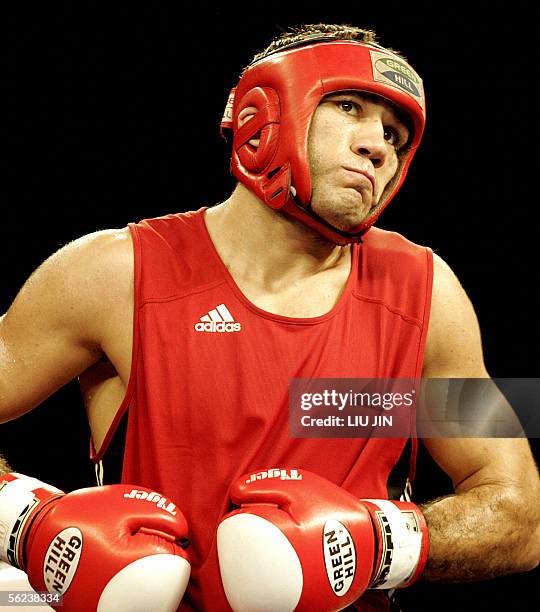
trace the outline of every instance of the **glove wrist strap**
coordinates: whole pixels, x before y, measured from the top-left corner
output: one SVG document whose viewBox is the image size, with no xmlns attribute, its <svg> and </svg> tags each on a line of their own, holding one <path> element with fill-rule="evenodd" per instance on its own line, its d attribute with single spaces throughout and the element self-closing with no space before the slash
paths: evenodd
<svg viewBox="0 0 540 612">
<path fill-rule="evenodd" d="M 38 513 L 48 501 L 63 495 L 62 491 L 34 478 L 15 473 L 11 473 L 0 477 L 0 559 L 25 571 L 24 552 L 24 542 L 29 527 Z"/>
<path fill-rule="evenodd" d="M 373 574 L 369 588 L 376 589 L 389 589 L 409 586 L 417 580 L 423 571 L 427 560 L 428 548 L 428 534 L 424 516 L 419 508 L 415 504 L 407 502 L 396 502 L 385 500 L 361 500 L 367 506 L 371 515 L 377 535 L 379 547 Z"/>
</svg>

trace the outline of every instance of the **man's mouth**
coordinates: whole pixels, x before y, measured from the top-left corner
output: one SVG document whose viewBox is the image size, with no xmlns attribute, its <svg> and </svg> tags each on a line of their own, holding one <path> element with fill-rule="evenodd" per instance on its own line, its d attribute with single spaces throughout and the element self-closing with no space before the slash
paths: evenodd
<svg viewBox="0 0 540 612">
<path fill-rule="evenodd" d="M 372 194 L 375 192 L 375 179 L 373 174 L 366 170 L 351 167 L 347 166 L 342 166 L 345 171 L 346 171 L 355 177 L 355 182 L 358 181 L 358 188 L 366 184 L 366 180 L 370 182 Z"/>
</svg>

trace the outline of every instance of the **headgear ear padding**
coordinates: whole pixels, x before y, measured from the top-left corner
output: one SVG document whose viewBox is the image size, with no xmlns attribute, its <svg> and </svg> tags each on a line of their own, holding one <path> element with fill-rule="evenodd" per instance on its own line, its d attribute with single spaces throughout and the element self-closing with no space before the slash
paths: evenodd
<svg viewBox="0 0 540 612">
<path fill-rule="evenodd" d="M 221 127 L 233 129 L 234 136 L 231 169 L 235 177 L 272 208 L 280 209 L 318 231 L 328 239 L 340 244 L 359 241 L 399 189 L 422 136 L 425 123 L 425 105 L 422 82 L 416 72 L 402 59 L 378 45 L 325 37 L 315 42 L 287 47 L 252 64 L 244 73 L 229 100 Z M 337 91 L 359 91 L 380 96 L 393 104 L 408 116 L 412 129 L 406 150 L 400 157 L 397 171 L 368 218 L 350 232 L 343 232 L 331 226 L 310 210 L 312 191 L 308 150 L 309 129 L 314 112 L 324 96 Z M 258 113 L 241 127 L 237 127 L 240 111 L 250 106 L 257 107 Z M 260 146 L 255 150 L 247 141 L 260 136 Z"/>
<path fill-rule="evenodd" d="M 234 136 L 233 147 L 241 164 L 251 173 L 264 173 L 275 154 L 278 145 L 280 112 L 278 95 L 272 88 L 255 87 L 246 93 L 238 104 L 237 118 L 245 108 L 252 107 L 257 108 L 257 113 L 249 120 L 236 130 Z M 260 138 L 260 145 L 255 150 L 248 141 L 256 137 Z"/>
</svg>

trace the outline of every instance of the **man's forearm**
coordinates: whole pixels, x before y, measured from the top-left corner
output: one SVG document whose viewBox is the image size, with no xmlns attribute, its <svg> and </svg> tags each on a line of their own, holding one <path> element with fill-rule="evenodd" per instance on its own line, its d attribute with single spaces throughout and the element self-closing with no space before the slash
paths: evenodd
<svg viewBox="0 0 540 612">
<path fill-rule="evenodd" d="M 487 484 L 457 494 L 435 500 L 422 506 L 427 521 L 430 538 L 430 550 L 424 578 L 430 581 L 469 581 L 489 578 L 532 569 L 538 564 L 540 511 L 538 504 L 530 501 L 537 499 L 536 492 L 526 491 L 521 492 L 507 486 Z"/>
<path fill-rule="evenodd" d="M 12 471 L 4 457 L 0 455 L 0 476 L 4 476 L 3 475 Z"/>
</svg>

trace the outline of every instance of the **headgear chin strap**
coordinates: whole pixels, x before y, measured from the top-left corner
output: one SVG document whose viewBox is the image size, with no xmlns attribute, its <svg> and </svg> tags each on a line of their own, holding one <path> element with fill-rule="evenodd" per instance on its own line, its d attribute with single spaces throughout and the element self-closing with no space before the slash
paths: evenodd
<svg viewBox="0 0 540 612">
<path fill-rule="evenodd" d="M 233 130 L 233 146 L 231 168 L 233 175 L 271 208 L 281 210 L 317 231 L 330 241 L 341 245 L 360 241 L 363 234 L 368 230 L 402 185 L 408 168 L 422 137 L 425 123 L 425 105 L 422 82 L 416 72 L 402 59 L 378 45 L 346 40 L 323 38 L 289 46 L 251 65 L 245 72 L 229 98 L 221 126 Z M 372 214 L 349 233 L 338 230 L 313 213 L 310 206 L 312 188 L 308 155 L 308 133 L 313 114 L 324 96 L 332 92 L 357 90 L 381 96 L 399 107 L 410 119 L 412 130 L 406 152 L 401 158 L 396 174 L 386 188 Z M 241 127 L 237 127 L 239 114 L 248 107 L 255 107 L 259 112 Z M 260 144 L 256 149 L 248 143 L 252 138 L 260 138 Z"/>
</svg>

